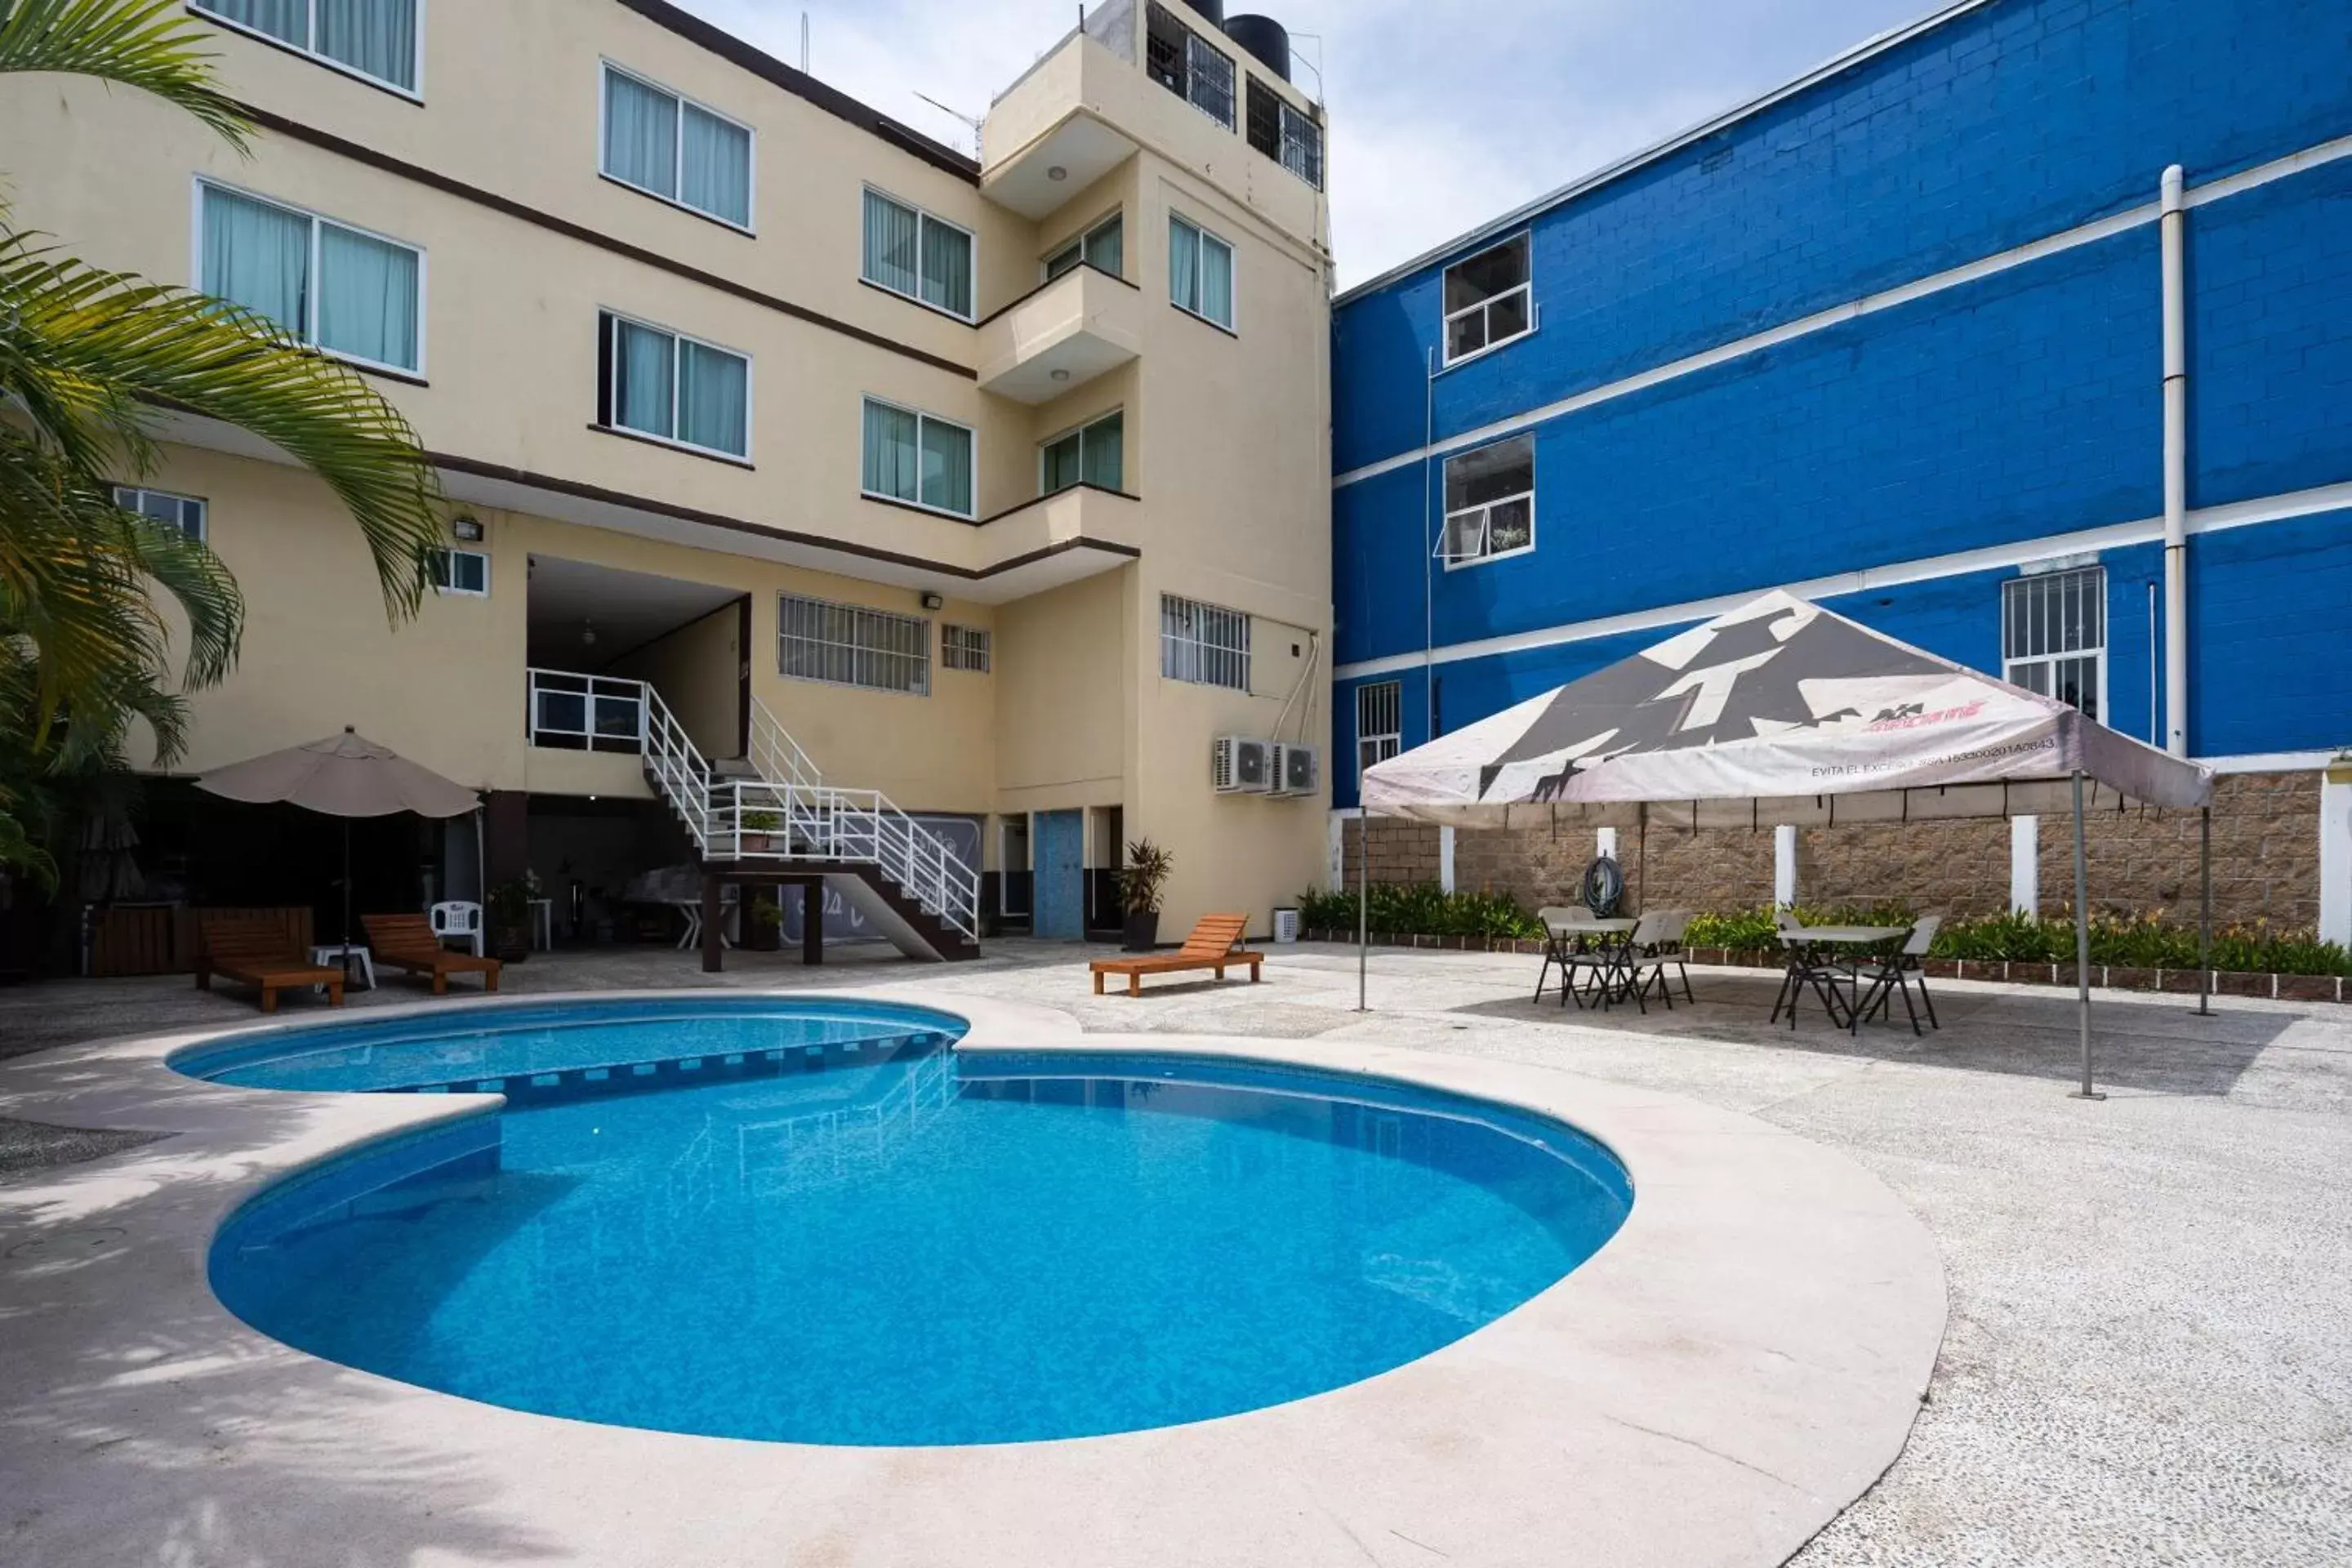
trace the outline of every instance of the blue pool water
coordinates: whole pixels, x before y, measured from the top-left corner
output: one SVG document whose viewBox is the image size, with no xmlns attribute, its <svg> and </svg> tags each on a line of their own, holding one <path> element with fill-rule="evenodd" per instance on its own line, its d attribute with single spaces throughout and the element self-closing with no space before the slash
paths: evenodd
<svg viewBox="0 0 2352 1568">
<path fill-rule="evenodd" d="M 494 1124 L 420 1137 L 270 1190 L 224 1227 L 210 1259 L 214 1289 L 240 1318 L 287 1343 L 350 1366 L 518 1409 L 654 1429 L 812 1443 L 907 1446 L 1029 1440 L 1139 1429 L 1235 1413 L 1328 1390 L 1413 1361 L 1508 1311 L 1578 1267 L 1622 1224 L 1633 1198 L 1622 1166 L 1570 1127 L 1470 1100 L 1336 1075 L 1115 1054 L 958 1058 L 942 1047 L 961 1025 L 920 1010 L 749 998 L 720 1004 L 548 1007 L 294 1031 L 176 1063 L 194 1075 L 259 1086 L 442 1090 L 499 1082 L 512 1098 Z"/>
</svg>

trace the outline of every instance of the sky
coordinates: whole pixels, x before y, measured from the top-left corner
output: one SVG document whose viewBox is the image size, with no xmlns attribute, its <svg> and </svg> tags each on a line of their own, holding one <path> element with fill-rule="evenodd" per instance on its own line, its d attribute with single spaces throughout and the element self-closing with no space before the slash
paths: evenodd
<svg viewBox="0 0 2352 1568">
<path fill-rule="evenodd" d="M 1374 276 L 1567 182 L 1778 86 L 1871 36 L 1924 16 L 1937 0 L 1228 0 L 1228 14 L 1260 8 L 1292 30 L 1300 85 L 1315 90 L 1318 61 L 1328 119 L 1328 190 L 1340 287 Z M 681 4 L 791 63 L 799 62 L 802 16 L 809 17 L 812 74 L 928 134 L 971 151 L 971 129 L 916 96 L 923 93 L 968 116 L 984 115 L 989 100 L 1075 24 L 1077 0 L 681 0 Z"/>
</svg>

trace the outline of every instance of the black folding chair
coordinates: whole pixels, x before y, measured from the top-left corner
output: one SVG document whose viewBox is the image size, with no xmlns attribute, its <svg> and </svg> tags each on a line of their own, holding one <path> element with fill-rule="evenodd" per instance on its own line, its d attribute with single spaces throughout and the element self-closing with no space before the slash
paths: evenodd
<svg viewBox="0 0 2352 1568">
<path fill-rule="evenodd" d="M 1890 1008 L 1894 994 L 1900 991 L 1916 1036 L 1921 1035 L 1917 1010 L 1911 1000 L 1910 986 L 1916 983 L 1931 1026 L 1940 1028 L 1925 980 L 1921 962 L 1927 954 L 1942 921 L 1940 914 L 1920 918 L 1898 951 L 1878 957 L 1877 967 L 1853 1010 L 1851 1029 L 1858 1036 L 1859 1023 Z"/>
</svg>

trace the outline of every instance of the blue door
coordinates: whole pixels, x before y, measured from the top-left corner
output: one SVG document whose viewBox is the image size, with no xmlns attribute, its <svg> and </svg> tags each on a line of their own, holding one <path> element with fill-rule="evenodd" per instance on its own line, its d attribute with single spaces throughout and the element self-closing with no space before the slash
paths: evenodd
<svg viewBox="0 0 2352 1568">
<path fill-rule="evenodd" d="M 1083 814 L 1076 810 L 1036 814 L 1034 843 L 1034 932 L 1040 938 L 1076 939 L 1083 935 Z"/>
</svg>

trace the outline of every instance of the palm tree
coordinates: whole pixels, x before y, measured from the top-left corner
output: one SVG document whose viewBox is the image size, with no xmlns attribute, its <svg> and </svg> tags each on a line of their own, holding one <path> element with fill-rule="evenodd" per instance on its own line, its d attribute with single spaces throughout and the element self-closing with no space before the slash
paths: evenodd
<svg viewBox="0 0 2352 1568">
<path fill-rule="evenodd" d="M 218 420 L 267 439 L 321 478 L 339 497 L 368 544 L 391 619 L 414 615 L 425 592 L 426 554 L 440 535 L 438 483 L 404 416 L 353 371 L 301 345 L 264 318 L 223 300 L 81 264 L 37 234 L 16 230 L 0 199 L 0 866 L 50 873 L 42 849 L 55 783 L 95 765 L 119 765 L 133 718 L 146 721 L 163 764 L 180 753 L 184 731 L 184 693 L 221 680 L 236 658 L 244 606 L 234 579 L 205 543 L 115 505 L 113 484 L 147 476 L 157 465 L 156 422 L 166 412 Z M 250 121 L 217 84 L 205 32 L 172 0 L 0 0 L 0 73 L 70 72 L 146 91 L 183 109 L 241 152 L 249 150 Z M 163 600 L 181 610 L 185 641 L 176 673 Z"/>
</svg>

